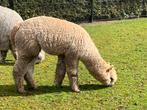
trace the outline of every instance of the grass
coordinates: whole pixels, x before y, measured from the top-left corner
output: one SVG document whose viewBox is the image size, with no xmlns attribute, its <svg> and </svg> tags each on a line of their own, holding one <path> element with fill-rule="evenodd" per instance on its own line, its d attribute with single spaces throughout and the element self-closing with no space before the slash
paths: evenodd
<svg viewBox="0 0 147 110">
<path fill-rule="evenodd" d="M 94 79 L 88 72 L 84 65 L 80 62 L 79 69 L 79 83 L 81 91 L 80 93 L 75 93 L 71 92 L 68 84 L 68 80 L 67 75 L 63 84 L 63 88 L 60 89 L 53 86 L 55 66 L 57 58 L 56 57 L 47 55 L 44 62 L 35 66 L 35 72 L 34 76 L 37 84 L 39 86 L 38 91 L 30 92 L 24 95 L 16 93 L 12 76 L 12 70 L 14 62 L 12 56 L 9 51 L 7 60 L 9 60 L 7 65 L 0 65 L 0 110 L 62 110 L 147 110 L 147 19 L 135 19 L 133 20 L 126 20 L 107 23 L 82 24 L 83 27 L 88 31 L 99 50 L 104 59 L 114 64 L 117 69 L 118 75 L 118 80 L 115 86 L 111 88 L 105 88 L 101 86 L 99 82 Z"/>
</svg>

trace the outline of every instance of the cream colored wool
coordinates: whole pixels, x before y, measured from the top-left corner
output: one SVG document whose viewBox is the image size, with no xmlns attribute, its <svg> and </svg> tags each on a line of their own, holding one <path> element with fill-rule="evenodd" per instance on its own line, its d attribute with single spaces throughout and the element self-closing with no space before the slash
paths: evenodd
<svg viewBox="0 0 147 110">
<path fill-rule="evenodd" d="M 60 86 L 65 75 L 65 72 L 67 72 L 70 82 L 71 87 L 73 91 L 79 92 L 78 83 L 78 64 L 80 59 L 85 65 L 91 74 L 92 75 L 104 85 L 109 86 L 113 85 L 116 81 L 117 79 L 117 75 L 115 69 L 102 58 L 95 45 L 91 39 L 88 33 L 80 26 L 76 24 L 69 22 L 65 20 L 61 20 L 56 18 L 50 17 L 41 16 L 39 17 L 35 17 L 27 20 L 20 24 L 17 28 L 18 29 L 15 35 L 15 42 L 16 48 L 18 52 L 18 58 L 15 64 L 13 74 L 16 85 L 18 92 L 24 92 L 23 81 L 23 76 L 27 76 L 28 66 L 33 59 L 35 59 L 41 49 L 42 49 L 47 53 L 52 55 L 56 55 L 58 56 L 58 60 L 55 79 L 55 85 Z M 31 75 L 24 79 L 26 80 L 29 86 L 34 89 L 36 88 L 34 81 Z M 34 67 L 32 64 L 32 71 Z"/>
</svg>

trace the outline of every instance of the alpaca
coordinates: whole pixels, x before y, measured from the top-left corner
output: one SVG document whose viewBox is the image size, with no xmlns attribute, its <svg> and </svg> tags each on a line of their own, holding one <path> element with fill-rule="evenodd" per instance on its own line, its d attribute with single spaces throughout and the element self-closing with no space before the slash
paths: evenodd
<svg viewBox="0 0 147 110">
<path fill-rule="evenodd" d="M 5 63 L 5 59 L 9 48 L 11 48 L 10 45 L 9 37 L 11 32 L 11 31 L 15 25 L 16 24 L 22 22 L 23 20 L 20 16 L 19 14 L 12 10 L 8 8 L 0 6 L 0 61 L 3 63 Z"/>
<path fill-rule="evenodd" d="M 5 7 L 0 6 L 0 61 L 1 63 L 5 63 L 5 60 L 7 55 L 8 49 L 11 49 L 12 51 L 13 56 L 16 58 L 16 53 L 15 48 L 11 48 L 13 47 L 10 42 L 10 37 L 11 31 L 16 24 L 23 22 L 23 20 L 19 14 L 13 10 L 10 9 Z M 38 63 L 45 59 L 45 54 L 42 50 L 41 53 L 39 55 L 37 61 L 36 59 L 36 63 Z"/>
<path fill-rule="evenodd" d="M 97 80 L 101 82 L 103 85 L 108 86 L 113 86 L 117 79 L 117 75 L 115 70 L 113 66 L 106 62 L 101 56 L 98 50 L 89 35 L 82 27 L 78 25 L 65 20 L 62 20 L 57 18 L 42 16 L 37 17 L 31 18 L 21 23 L 20 24 L 20 25 L 15 27 L 13 32 L 16 33 L 11 36 L 15 36 L 15 41 L 12 40 L 16 47 L 18 54 L 18 58 L 15 63 L 13 70 L 13 75 L 17 91 L 21 93 L 25 92 L 23 83 L 24 79 L 26 80 L 28 87 L 32 89 L 36 89 L 36 86 L 33 77 L 34 64 L 34 60 L 38 56 L 39 52 L 42 48 L 46 53 L 53 55 L 57 55 L 58 57 L 58 61 L 56 70 L 55 81 L 55 85 L 57 86 L 61 86 L 63 80 L 66 72 L 67 72 L 70 83 L 71 89 L 76 92 L 80 92 L 78 85 L 78 68 L 79 60 L 83 62 L 89 71 L 92 76 Z"/>
</svg>

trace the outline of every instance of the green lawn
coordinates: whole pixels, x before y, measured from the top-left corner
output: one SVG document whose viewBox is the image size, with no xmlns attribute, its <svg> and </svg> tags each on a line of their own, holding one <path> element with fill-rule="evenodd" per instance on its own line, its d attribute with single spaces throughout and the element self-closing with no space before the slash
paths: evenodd
<svg viewBox="0 0 147 110">
<path fill-rule="evenodd" d="M 4 65 L 0 64 L 0 110 L 147 110 L 147 19 L 136 19 L 134 20 L 127 20 L 111 22 L 104 23 L 82 24 L 83 27 L 88 31 L 99 50 L 101 54 L 105 60 L 110 62 L 117 68 L 118 76 L 118 80 L 115 86 L 109 88 L 105 88 L 101 86 L 99 82 L 94 79 L 88 72 L 84 65 L 80 62 L 79 69 L 79 83 L 81 91 L 80 93 L 71 92 L 68 84 L 68 80 L 67 75 L 63 83 L 63 88 L 60 89 L 53 86 L 54 77 L 54 73 L 56 64 L 57 57 L 46 55 L 46 58 L 44 62 L 35 66 L 35 72 L 34 76 L 37 84 L 39 86 L 38 91 L 30 92 L 24 95 L 16 93 L 12 76 L 12 70 L 14 62 L 12 56 L 9 51 L 7 60 L 9 60 L 8 64 Z"/>
</svg>

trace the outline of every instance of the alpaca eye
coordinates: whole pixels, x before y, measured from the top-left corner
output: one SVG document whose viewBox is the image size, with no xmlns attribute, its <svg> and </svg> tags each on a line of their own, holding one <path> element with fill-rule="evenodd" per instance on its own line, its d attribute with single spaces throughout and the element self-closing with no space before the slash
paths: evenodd
<svg viewBox="0 0 147 110">
<path fill-rule="evenodd" d="M 106 72 L 109 72 L 110 70 L 111 69 L 107 69 Z"/>
<path fill-rule="evenodd" d="M 108 72 L 111 70 L 112 70 L 112 66 L 105 71 Z"/>
</svg>

